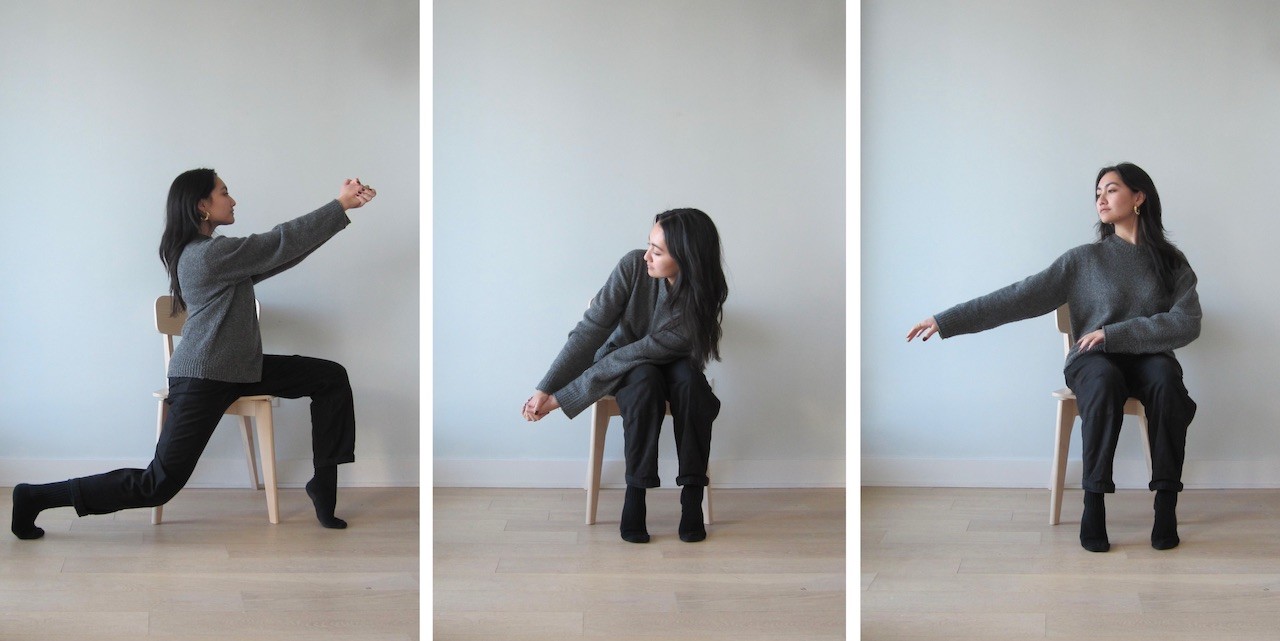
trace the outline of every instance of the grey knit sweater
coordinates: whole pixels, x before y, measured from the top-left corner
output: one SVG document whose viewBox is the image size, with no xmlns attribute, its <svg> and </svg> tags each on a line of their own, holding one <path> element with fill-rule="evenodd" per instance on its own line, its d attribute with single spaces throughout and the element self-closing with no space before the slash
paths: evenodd
<svg viewBox="0 0 1280 641">
<path fill-rule="evenodd" d="M 229 382 L 256 382 L 261 379 L 262 347 L 253 284 L 295 265 L 350 223 L 339 201 L 334 200 L 313 212 L 279 225 L 268 232 L 242 238 L 228 237 L 197 238 L 185 247 L 178 261 L 178 277 L 188 314 L 181 341 L 176 345 L 167 376 L 200 378 Z"/>
<path fill-rule="evenodd" d="M 1173 293 L 1167 293 L 1161 285 L 1157 271 L 1145 249 L 1129 243 L 1113 234 L 1098 242 L 1077 247 L 1066 252 L 1044 271 L 992 293 L 952 307 L 934 316 L 942 338 L 981 331 L 1011 322 L 1047 314 L 1065 303 L 1070 305 L 1070 319 L 1073 335 L 1078 338 L 1101 327 L 1105 337 L 1102 349 L 1112 353 L 1169 353 L 1188 344 L 1200 335 L 1201 310 L 1196 289 L 1197 277 L 1188 265 L 1177 273 Z M 1067 357 L 1064 368 L 1080 354 L 1074 346 Z"/>
<path fill-rule="evenodd" d="M 554 396 L 568 418 L 576 416 L 600 398 L 612 392 L 625 374 L 638 365 L 668 363 L 690 355 L 691 348 L 688 340 L 675 329 L 666 327 L 671 318 L 667 305 L 669 285 L 665 279 L 649 277 L 643 257 L 646 250 L 634 250 L 624 256 L 591 302 L 582 319 L 571 332 L 566 343 L 537 388 Z"/>
</svg>

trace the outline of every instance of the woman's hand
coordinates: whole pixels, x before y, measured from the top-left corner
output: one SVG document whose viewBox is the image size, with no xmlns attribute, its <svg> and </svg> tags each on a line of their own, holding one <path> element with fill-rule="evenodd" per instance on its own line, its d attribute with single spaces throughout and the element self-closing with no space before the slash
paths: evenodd
<svg viewBox="0 0 1280 641">
<path fill-rule="evenodd" d="M 522 408 L 522 416 L 528 421 L 537 421 L 560 407 L 558 402 L 555 397 L 539 390 L 534 393 L 526 402 Z"/>
<path fill-rule="evenodd" d="M 337 198 L 343 208 L 348 210 L 358 208 L 372 200 L 378 193 L 370 186 L 361 184 L 358 178 L 354 180 L 350 179 L 344 180 L 339 194 Z"/>
<path fill-rule="evenodd" d="M 1080 351 L 1089 351 L 1104 344 L 1105 336 L 1103 329 L 1098 329 L 1083 336 L 1077 342 L 1077 346 Z"/>
<path fill-rule="evenodd" d="M 909 342 L 919 335 L 922 341 L 927 341 L 929 337 L 937 333 L 939 330 L 936 320 L 932 316 L 916 324 L 907 335 L 907 341 Z"/>
</svg>

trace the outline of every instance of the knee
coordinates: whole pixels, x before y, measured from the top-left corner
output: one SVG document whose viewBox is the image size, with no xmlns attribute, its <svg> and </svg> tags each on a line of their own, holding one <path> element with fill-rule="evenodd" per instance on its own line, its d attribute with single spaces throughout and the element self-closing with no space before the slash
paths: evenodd
<svg viewBox="0 0 1280 641">
<path fill-rule="evenodd" d="M 160 481 L 160 482 L 145 483 L 140 496 L 142 505 L 139 507 L 155 507 L 165 505 L 177 495 L 182 488 L 184 484 L 170 481 Z"/>
<path fill-rule="evenodd" d="M 620 387 L 615 396 L 636 402 L 666 403 L 666 383 L 661 371 L 655 366 L 646 364 L 635 367 L 625 376 Z"/>
<path fill-rule="evenodd" d="M 349 392 L 351 388 L 348 372 L 344 366 L 336 362 L 326 360 L 316 359 L 315 364 L 317 377 L 324 383 L 324 387 L 333 392 Z"/>
<path fill-rule="evenodd" d="M 1082 402 L 1088 402 L 1094 400 L 1105 403 L 1111 401 L 1123 402 L 1129 395 L 1125 378 L 1122 372 L 1113 367 L 1095 367 L 1079 371 L 1072 381 L 1072 390 Z"/>
</svg>

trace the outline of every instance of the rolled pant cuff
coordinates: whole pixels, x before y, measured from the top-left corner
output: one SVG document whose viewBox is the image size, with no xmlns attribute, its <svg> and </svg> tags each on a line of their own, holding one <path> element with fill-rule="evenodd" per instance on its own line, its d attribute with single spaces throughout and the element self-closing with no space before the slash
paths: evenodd
<svg viewBox="0 0 1280 641">
<path fill-rule="evenodd" d="M 355 461 L 354 455 L 345 455 L 340 457 L 331 459 L 313 459 L 313 467 L 318 468 L 350 463 Z"/>
<path fill-rule="evenodd" d="M 660 479 L 654 478 L 641 478 L 626 474 L 625 479 L 628 486 L 643 488 L 647 489 L 661 487 Z"/>
<path fill-rule="evenodd" d="M 685 475 L 677 477 L 676 482 L 677 486 L 683 486 L 687 485 L 696 486 L 709 486 L 709 477 L 705 475 Z"/>
<path fill-rule="evenodd" d="M 92 514 L 87 509 L 83 500 L 80 489 L 79 478 L 70 479 L 73 506 L 78 516 L 82 517 Z"/>
<path fill-rule="evenodd" d="M 1183 482 L 1175 481 L 1161 480 L 1163 481 L 1152 481 L 1148 484 L 1151 491 L 1166 490 L 1172 490 L 1176 492 L 1181 492 L 1184 488 Z"/>
<path fill-rule="evenodd" d="M 1097 493 L 1115 493 L 1116 489 L 1114 483 L 1106 484 L 1082 483 L 1082 488 L 1086 491 Z"/>
</svg>

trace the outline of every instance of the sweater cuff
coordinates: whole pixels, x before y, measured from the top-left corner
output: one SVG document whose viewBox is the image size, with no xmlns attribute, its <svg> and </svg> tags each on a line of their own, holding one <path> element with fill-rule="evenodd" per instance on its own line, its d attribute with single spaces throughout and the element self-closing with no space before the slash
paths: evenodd
<svg viewBox="0 0 1280 641">
<path fill-rule="evenodd" d="M 958 334 L 955 327 L 959 314 L 955 306 L 934 315 L 933 318 L 938 327 L 938 334 L 940 338 L 945 339 Z"/>
<path fill-rule="evenodd" d="M 561 409 L 568 418 L 572 419 L 593 404 L 596 400 L 587 398 L 580 387 L 570 384 L 553 394 L 559 404 Z"/>
</svg>

